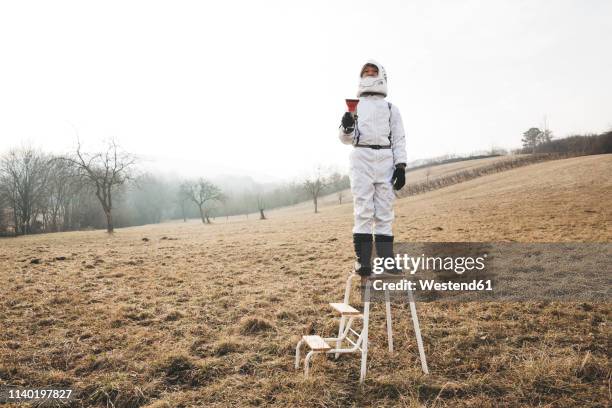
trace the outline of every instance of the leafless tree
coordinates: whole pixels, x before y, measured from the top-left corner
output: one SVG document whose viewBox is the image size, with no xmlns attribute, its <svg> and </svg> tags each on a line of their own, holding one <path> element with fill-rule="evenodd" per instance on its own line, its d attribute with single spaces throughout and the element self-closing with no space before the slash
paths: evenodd
<svg viewBox="0 0 612 408">
<path fill-rule="evenodd" d="M 344 192 L 345 191 L 341 190 L 337 192 L 338 203 L 341 204 L 342 204 L 342 201 L 344 197 Z"/>
<path fill-rule="evenodd" d="M 78 177 L 78 173 L 72 164 L 63 160 L 58 160 L 54 158 L 50 162 L 50 172 L 46 200 L 46 204 L 44 207 L 43 217 L 46 230 L 56 232 L 69 227 L 68 217 L 69 217 L 70 202 L 74 200 L 83 187 Z"/>
<path fill-rule="evenodd" d="M 181 209 L 182 216 L 185 223 L 187 221 L 186 216 L 186 207 L 187 203 L 190 199 L 190 192 L 188 186 L 188 184 L 184 183 L 179 187 L 177 201 Z"/>
<path fill-rule="evenodd" d="M 105 214 L 107 223 L 107 232 L 111 234 L 114 230 L 112 213 L 113 207 L 113 194 L 122 186 L 134 178 L 135 165 L 137 161 L 135 156 L 120 149 L 116 142 L 112 139 L 107 142 L 106 148 L 104 151 L 93 153 L 84 153 L 78 140 L 76 151 L 71 155 L 63 157 L 62 159 L 74 165 L 80 178 L 85 181 L 93 188 Z"/>
<path fill-rule="evenodd" d="M 260 193 L 259 192 L 256 196 L 257 207 L 260 213 L 260 220 L 265 220 L 266 218 L 264 212 L 265 207 L 265 203 L 263 195 Z"/>
<path fill-rule="evenodd" d="M 303 186 L 306 191 L 313 201 L 314 207 L 314 212 L 318 214 L 318 199 L 321 194 L 328 185 L 330 184 L 328 179 L 324 176 L 321 167 L 317 167 L 313 175 L 304 181 Z"/>
<path fill-rule="evenodd" d="M 32 147 L 11 150 L 0 159 L 0 187 L 4 198 L 8 203 L 12 210 L 16 232 L 23 234 L 31 233 L 37 223 L 37 216 L 40 212 L 47 189 L 47 184 L 49 176 L 49 157 L 33 148 Z"/>
<path fill-rule="evenodd" d="M 427 167 L 425 171 L 426 179 L 426 183 L 429 183 L 429 178 L 431 174 L 431 167 Z"/>
<path fill-rule="evenodd" d="M 4 185 L 5 179 L 4 181 L 0 175 L 0 234 L 4 234 L 9 233 L 12 227 L 14 228 L 14 218 L 12 215 L 12 209 L 8 207 L 10 206 L 10 201 L 8 197 L 8 189 Z M 12 231 L 14 234 L 15 230 L 13 229 Z"/>
<path fill-rule="evenodd" d="M 224 197 L 219 187 L 208 181 L 202 178 L 198 180 L 185 182 L 181 185 L 181 189 L 186 195 L 192 201 L 198 206 L 201 216 L 202 222 L 210 224 L 210 212 L 213 208 L 209 205 L 217 201 L 221 201 Z"/>
<path fill-rule="evenodd" d="M 328 177 L 328 182 L 329 186 L 332 191 L 336 191 L 339 204 L 342 204 L 345 195 L 344 190 L 350 186 L 349 180 L 347 175 L 343 175 L 336 171 Z"/>
</svg>

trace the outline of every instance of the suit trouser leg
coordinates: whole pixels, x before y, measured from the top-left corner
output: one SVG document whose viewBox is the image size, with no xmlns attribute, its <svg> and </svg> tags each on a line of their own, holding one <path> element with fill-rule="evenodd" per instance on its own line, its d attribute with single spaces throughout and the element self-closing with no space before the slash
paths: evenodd
<svg viewBox="0 0 612 408">
<path fill-rule="evenodd" d="M 374 184 L 375 190 L 373 197 L 374 209 L 374 234 L 379 235 L 386 235 L 391 236 L 393 235 L 392 226 L 394 218 L 394 214 L 393 205 L 395 197 L 392 185 L 390 182 L 384 182 Z"/>
<path fill-rule="evenodd" d="M 353 234 L 372 234 L 372 228 L 374 223 L 375 207 L 375 189 L 372 164 L 366 152 L 362 151 L 364 149 L 355 149 L 351 158 L 351 191 L 353 196 L 354 212 L 354 221 Z"/>
</svg>

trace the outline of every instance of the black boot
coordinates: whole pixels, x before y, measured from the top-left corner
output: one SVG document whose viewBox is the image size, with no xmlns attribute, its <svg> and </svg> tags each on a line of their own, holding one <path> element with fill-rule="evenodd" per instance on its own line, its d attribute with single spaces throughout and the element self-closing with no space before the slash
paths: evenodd
<svg viewBox="0 0 612 408">
<path fill-rule="evenodd" d="M 384 273 L 391 274 L 400 274 L 403 272 L 397 268 L 394 258 L 395 258 L 393 247 L 394 236 L 376 234 L 375 237 L 376 250 L 378 258 L 384 258 L 383 265 L 384 269 Z M 393 266 L 389 268 L 385 267 L 384 266 L 387 262 L 391 264 L 391 261 L 387 261 L 388 258 L 392 258 L 394 260 L 392 264 Z"/>
<path fill-rule="evenodd" d="M 353 236 L 353 240 L 356 257 L 355 268 L 355 272 L 361 276 L 364 277 L 370 276 L 372 272 L 371 263 L 371 258 L 373 246 L 373 239 L 372 234 L 354 233 Z"/>
</svg>

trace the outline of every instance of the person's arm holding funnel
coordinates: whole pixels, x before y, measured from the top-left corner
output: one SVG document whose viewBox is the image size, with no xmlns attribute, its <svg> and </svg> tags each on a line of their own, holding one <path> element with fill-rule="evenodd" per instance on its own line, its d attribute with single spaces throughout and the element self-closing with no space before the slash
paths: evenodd
<svg viewBox="0 0 612 408">
<path fill-rule="evenodd" d="M 356 108 L 359 101 L 358 99 L 347 99 L 346 101 L 349 111 L 345 112 L 341 119 L 341 123 L 339 133 L 339 137 L 341 142 L 345 144 L 353 144 L 354 140 L 356 123 Z"/>
</svg>

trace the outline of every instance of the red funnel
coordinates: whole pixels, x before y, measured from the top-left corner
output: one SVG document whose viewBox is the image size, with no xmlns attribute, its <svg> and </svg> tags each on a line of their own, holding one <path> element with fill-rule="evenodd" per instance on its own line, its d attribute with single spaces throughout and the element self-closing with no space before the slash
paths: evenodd
<svg viewBox="0 0 612 408">
<path fill-rule="evenodd" d="M 347 99 L 345 100 L 348 108 L 348 111 L 352 113 L 355 113 L 358 102 L 359 104 L 359 99 Z"/>
</svg>

